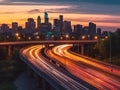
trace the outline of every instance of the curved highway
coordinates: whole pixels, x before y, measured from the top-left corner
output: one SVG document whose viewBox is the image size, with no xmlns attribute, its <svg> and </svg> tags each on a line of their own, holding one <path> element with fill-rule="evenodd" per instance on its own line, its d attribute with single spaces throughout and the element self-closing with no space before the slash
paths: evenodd
<svg viewBox="0 0 120 90">
<path fill-rule="evenodd" d="M 119 90 L 120 88 L 120 68 L 118 67 L 103 63 L 98 61 L 92 60 L 91 60 L 88 58 L 84 58 L 74 53 L 72 53 L 68 50 L 73 46 L 71 44 L 62 45 L 58 46 L 57 46 L 51 49 L 47 50 L 47 54 L 50 55 L 48 56 L 55 59 L 64 65 L 65 68 L 71 73 L 77 77 L 84 80 L 85 81 L 92 85 L 101 90 Z"/>
<path fill-rule="evenodd" d="M 43 47 L 42 45 L 35 45 L 37 46 L 33 46 L 26 48 L 22 49 L 20 52 L 21 56 L 25 58 L 26 61 L 30 63 L 37 69 L 41 72 L 48 76 L 58 84 L 63 87 L 64 87 L 64 89 L 62 88 L 62 89 L 58 88 L 60 89 L 56 88 L 59 90 L 63 90 L 65 89 L 66 90 L 89 90 L 89 89 L 78 82 L 62 72 L 54 66 L 49 62 L 40 54 L 41 50 Z M 57 87 L 55 86 L 56 84 L 55 82 L 53 86 L 53 87 Z"/>
</svg>

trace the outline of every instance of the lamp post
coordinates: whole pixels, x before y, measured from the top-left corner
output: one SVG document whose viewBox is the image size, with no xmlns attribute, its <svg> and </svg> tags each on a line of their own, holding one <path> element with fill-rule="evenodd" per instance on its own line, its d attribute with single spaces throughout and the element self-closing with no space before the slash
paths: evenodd
<svg viewBox="0 0 120 90">
<path fill-rule="evenodd" d="M 65 39 L 69 39 L 69 35 L 67 33 L 65 37 L 67 38 Z"/>
<path fill-rule="evenodd" d="M 110 47 L 109 52 L 109 58 L 110 64 L 112 64 L 111 53 L 111 38 L 109 34 L 109 45 L 110 43 L 109 49 Z"/>
<path fill-rule="evenodd" d="M 16 33 L 15 36 L 18 37 L 19 35 L 19 33 Z"/>
<path fill-rule="evenodd" d="M 20 33 L 17 33 L 15 34 L 16 40 L 18 40 L 19 34 Z"/>
<path fill-rule="evenodd" d="M 98 38 L 98 36 L 94 36 L 94 39 L 97 40 Z"/>
<path fill-rule="evenodd" d="M 86 37 L 84 34 L 82 37 L 82 39 L 83 41 Z"/>
<path fill-rule="evenodd" d="M 109 32 L 108 31 L 108 36 L 104 36 L 106 37 L 104 38 L 109 40 L 109 63 L 112 64 L 111 53 L 111 37 Z"/>
</svg>

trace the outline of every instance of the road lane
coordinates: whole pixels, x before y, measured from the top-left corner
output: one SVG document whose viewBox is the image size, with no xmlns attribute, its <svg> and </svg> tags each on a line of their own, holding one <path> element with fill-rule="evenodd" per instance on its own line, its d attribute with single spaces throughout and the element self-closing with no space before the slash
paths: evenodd
<svg viewBox="0 0 120 90">
<path fill-rule="evenodd" d="M 68 49 L 73 46 L 71 45 L 59 45 L 61 46 L 57 46 L 52 49 L 53 50 L 48 50 L 47 52 L 49 56 L 53 57 L 57 60 L 65 65 L 66 69 L 72 73 L 74 75 L 86 81 L 92 85 L 96 86 L 99 89 L 106 89 L 119 90 L 120 86 L 120 79 L 118 78 L 112 78 L 111 75 L 107 76 L 104 74 L 103 73 L 105 72 L 97 71 L 96 71 L 96 68 L 100 68 L 100 69 L 104 69 L 103 67 L 105 67 L 105 63 L 102 67 L 102 65 L 101 63 L 94 62 L 78 56 L 73 54 L 69 53 Z M 96 66 L 96 67 L 95 69 L 90 67 L 90 66 L 91 65 L 95 66 L 93 65 L 99 65 L 100 66 Z M 86 63 L 81 66 L 81 63 L 78 62 L 80 62 L 84 63 Z M 89 66 L 85 65 L 86 64 L 90 64 Z M 79 63 L 79 66 L 78 64 L 76 63 Z M 93 63 L 95 63 L 94 64 L 91 64 L 92 63 Z M 116 69 L 115 67 L 114 69 Z M 105 71 L 107 70 L 103 70 Z M 73 62 L 74 61 L 76 62 Z M 118 71 L 118 68 L 117 69 Z M 119 76 L 119 73 L 118 74 Z"/>
<path fill-rule="evenodd" d="M 37 46 L 32 46 L 28 48 L 23 49 L 21 52 L 22 56 L 24 56 L 28 61 L 28 62 L 32 63 L 35 67 L 44 73 L 49 76 L 54 80 L 57 82 L 66 89 L 69 90 L 89 90 L 89 89 L 76 81 L 62 72 L 55 68 L 52 64 L 47 62 L 48 61 L 44 59 L 46 58 L 42 58 L 44 57 L 40 54 L 42 48 L 44 48 L 40 45 L 35 45 Z"/>
</svg>

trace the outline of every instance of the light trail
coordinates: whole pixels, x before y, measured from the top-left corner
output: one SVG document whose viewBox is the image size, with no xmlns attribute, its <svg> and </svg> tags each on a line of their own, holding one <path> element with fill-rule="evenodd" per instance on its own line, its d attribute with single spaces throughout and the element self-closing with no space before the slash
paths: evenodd
<svg viewBox="0 0 120 90">
<path fill-rule="evenodd" d="M 72 48 L 72 45 L 59 45 L 61 46 L 57 46 L 52 49 L 52 51 L 50 50 L 47 51 L 48 55 L 54 58 L 63 64 L 64 64 L 64 65 L 68 71 L 69 71 L 74 75 L 84 80 L 94 86 L 98 88 L 99 89 L 104 89 L 119 90 L 120 86 L 120 79 L 112 78 L 112 77 L 111 73 L 108 77 L 108 74 L 107 76 L 103 73 L 105 72 L 99 71 L 97 71 L 96 67 L 97 69 L 98 68 L 106 72 L 106 69 L 108 69 L 109 69 L 107 65 L 107 68 L 106 67 L 105 64 L 103 65 L 100 63 L 95 62 L 85 58 L 83 58 L 79 56 L 73 54 L 68 51 L 71 46 Z M 116 71 L 117 72 L 113 73 L 119 75 L 119 73 L 115 73 L 118 72 L 120 72 L 120 70 L 117 69 Z M 114 70 L 117 68 L 112 67 L 113 71 Z M 90 65 L 95 67 L 95 68 L 91 67 L 90 66 Z M 85 64 L 80 64 L 82 63 L 81 62 L 86 64 L 84 65 Z M 86 65 L 87 63 L 88 65 L 88 66 Z M 96 66 L 97 65 L 99 66 Z"/>
<path fill-rule="evenodd" d="M 57 82 L 68 90 L 81 90 L 79 89 L 84 90 L 89 90 L 89 89 L 76 81 L 59 70 L 55 68 L 52 64 L 47 62 L 40 54 L 41 50 L 43 47 L 40 45 L 35 45 L 37 46 L 33 46 L 22 50 L 21 54 L 30 62 L 37 68 L 43 72 L 47 75 L 51 77 L 53 79 L 57 81 Z"/>
</svg>

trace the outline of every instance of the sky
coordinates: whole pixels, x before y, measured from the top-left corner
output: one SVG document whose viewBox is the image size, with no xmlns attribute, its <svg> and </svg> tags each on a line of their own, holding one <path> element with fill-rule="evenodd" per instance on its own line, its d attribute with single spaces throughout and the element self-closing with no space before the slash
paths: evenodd
<svg viewBox="0 0 120 90">
<path fill-rule="evenodd" d="M 24 27 L 25 23 L 29 17 L 32 18 L 34 18 L 36 22 L 36 19 L 39 14 L 40 15 L 42 19 L 42 23 L 43 22 L 44 14 L 44 12 L 48 12 L 51 24 L 52 22 L 53 24 L 53 19 L 56 18 L 58 18 L 60 14 L 64 15 L 64 20 L 67 20 L 72 22 L 72 25 L 78 24 L 82 24 L 84 26 L 88 26 L 88 23 L 91 22 L 96 23 L 97 27 L 99 28 L 99 27 L 103 29 L 101 30 L 105 30 L 110 31 L 108 30 L 114 31 L 118 28 L 120 28 L 120 0 L 58 0 L 33 0 L 0 0 L 0 24 L 4 23 L 9 24 L 10 27 L 11 25 L 11 23 L 14 22 L 18 22 L 19 24 L 20 25 Z"/>
</svg>

